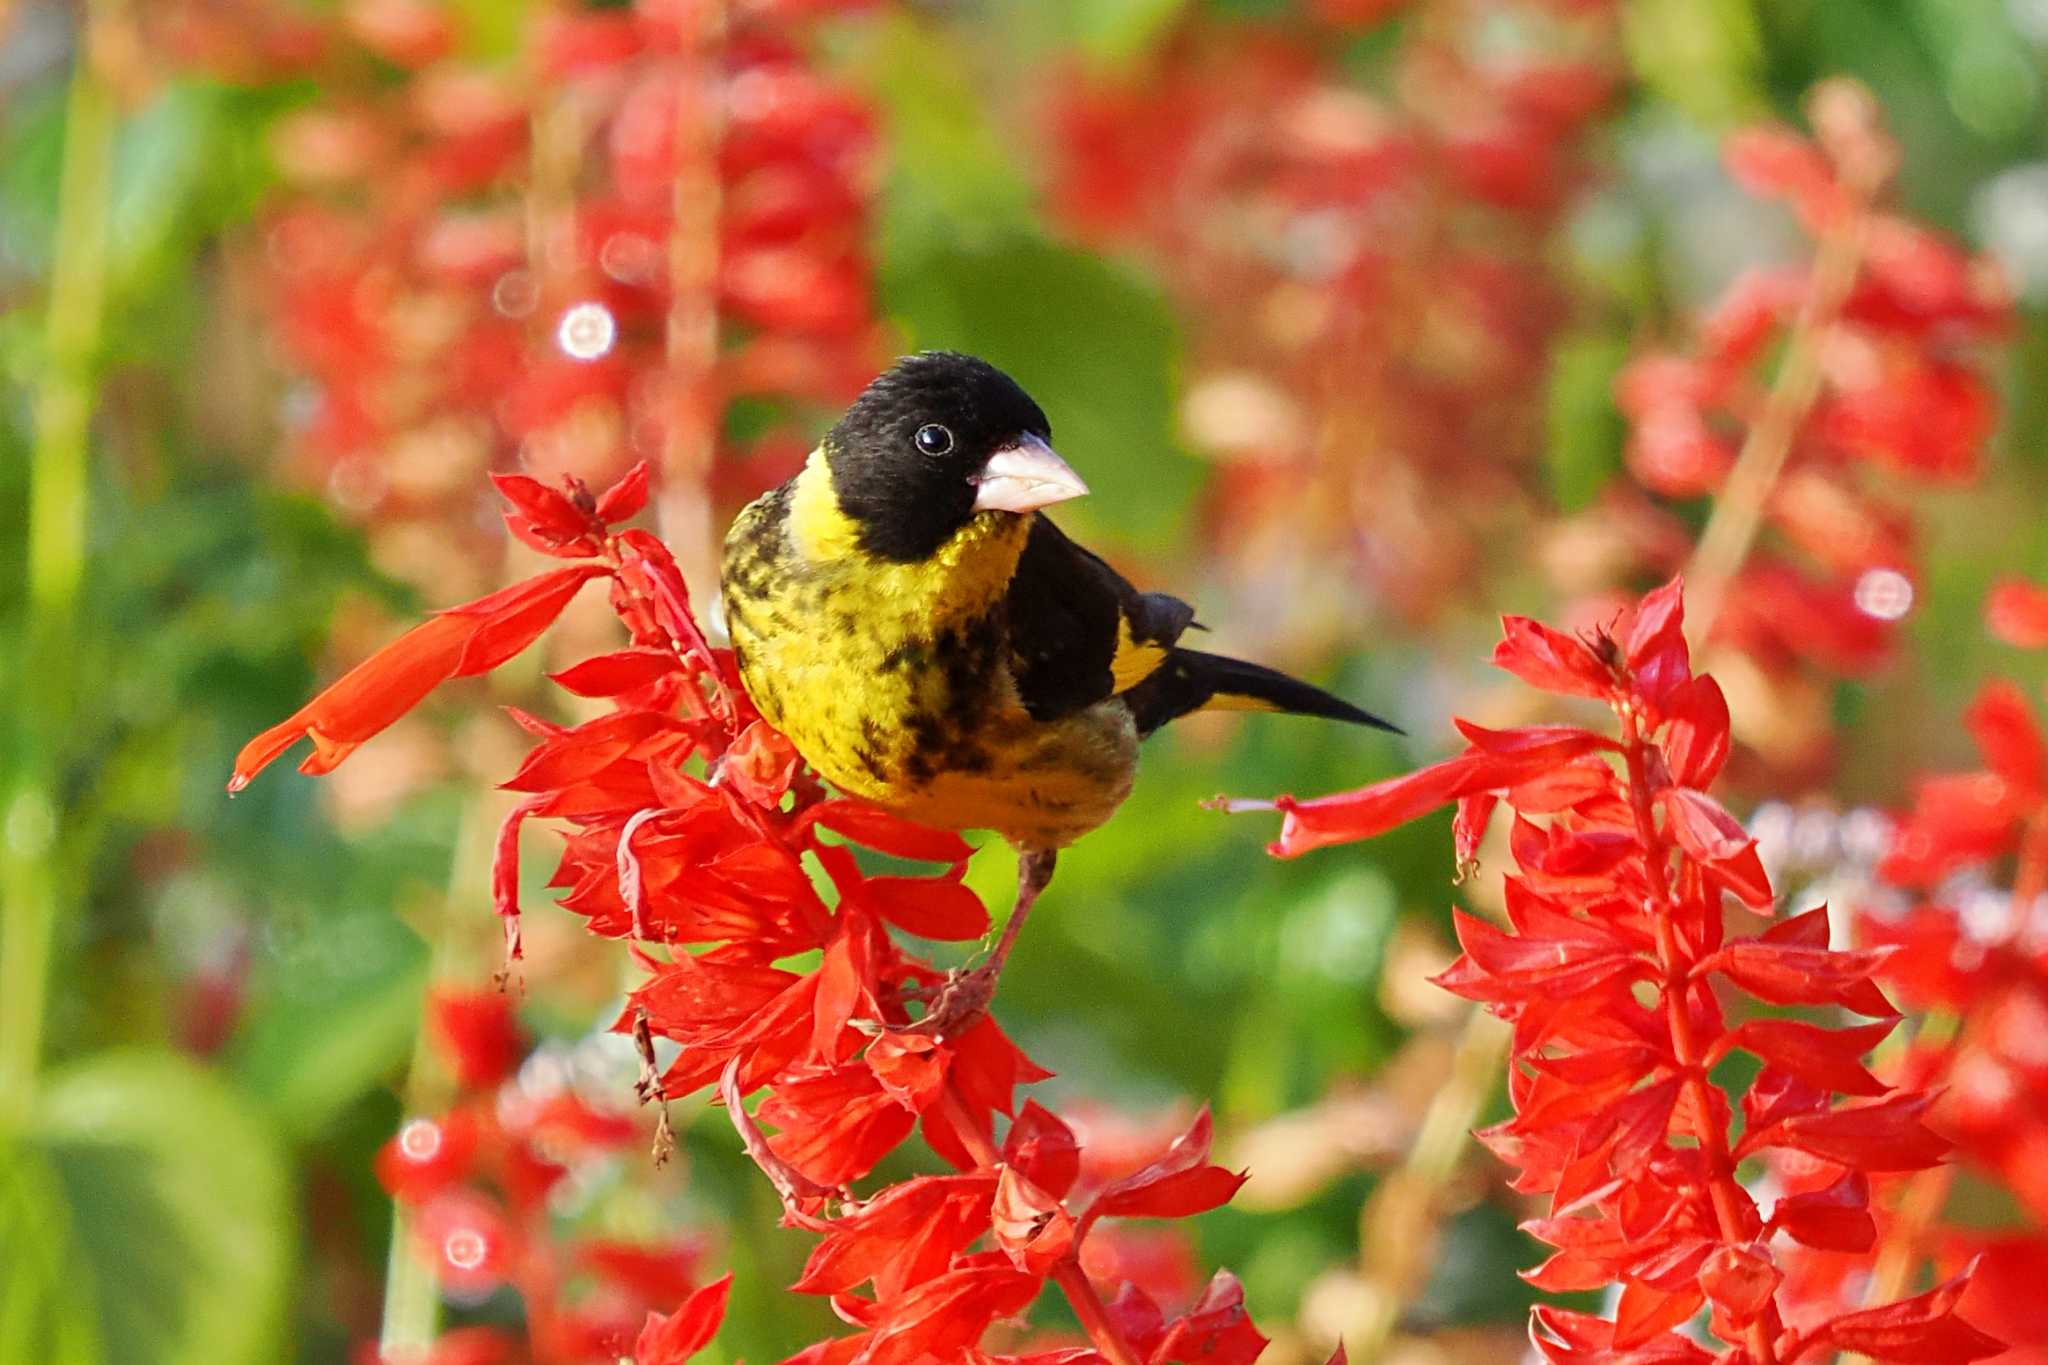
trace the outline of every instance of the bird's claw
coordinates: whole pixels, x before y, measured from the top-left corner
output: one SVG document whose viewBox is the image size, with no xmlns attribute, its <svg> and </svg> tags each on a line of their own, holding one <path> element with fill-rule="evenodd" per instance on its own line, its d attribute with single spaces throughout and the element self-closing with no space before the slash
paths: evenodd
<svg viewBox="0 0 2048 1365">
<path fill-rule="evenodd" d="M 912 1023 L 888 1025 L 885 1031 L 901 1035 L 924 1035 L 941 1042 L 957 1037 L 986 1014 L 994 994 L 998 972 L 986 964 L 980 967 L 952 971 L 922 1018 Z"/>
</svg>

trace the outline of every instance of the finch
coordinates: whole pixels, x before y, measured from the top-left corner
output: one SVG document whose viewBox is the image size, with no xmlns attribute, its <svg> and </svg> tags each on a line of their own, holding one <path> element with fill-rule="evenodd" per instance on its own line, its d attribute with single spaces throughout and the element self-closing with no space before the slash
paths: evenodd
<svg viewBox="0 0 2048 1365">
<path fill-rule="evenodd" d="M 1282 711 L 1392 730 L 1392 725 L 1316 687 L 1259 665 L 1179 645 L 1195 618 L 1190 605 L 1164 593 L 1141 592 L 1057 527 L 1044 510 L 1089 491 L 1050 443 L 1050 423 L 1040 406 L 1004 372 L 973 356 L 936 350 L 906 357 L 871 383 L 789 481 L 746 506 L 727 533 L 722 554 L 722 605 L 743 681 L 758 710 L 833 785 L 924 825 L 996 831 L 1019 851 L 1018 900 L 1002 937 L 982 967 L 956 974 L 912 1029 L 944 1037 L 984 1011 L 1012 942 L 1053 871 L 1057 851 L 1108 820 L 1132 788 L 1140 740 L 1175 718 L 1206 707 Z"/>
</svg>

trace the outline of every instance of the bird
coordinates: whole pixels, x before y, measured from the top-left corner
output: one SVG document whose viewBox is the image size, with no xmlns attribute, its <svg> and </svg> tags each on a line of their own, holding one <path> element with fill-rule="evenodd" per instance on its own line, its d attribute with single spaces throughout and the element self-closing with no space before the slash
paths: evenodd
<svg viewBox="0 0 2048 1365">
<path fill-rule="evenodd" d="M 1132 788 L 1142 738 L 1199 709 L 1277 710 L 1398 732 L 1395 726 L 1326 691 L 1263 665 L 1190 648 L 1179 641 L 1197 622 L 1191 605 L 1166 593 L 1141 591 L 1058 528 L 1046 509 L 1087 494 L 1087 484 L 1053 448 L 1048 416 L 1016 381 L 985 359 L 938 349 L 903 357 L 868 385 L 790 479 L 747 505 L 732 522 L 721 553 L 721 606 L 742 683 L 757 710 L 834 787 L 929 827 L 994 831 L 1018 851 L 1017 897 L 1001 937 L 980 966 L 954 973 L 915 1021 L 893 1027 L 947 1038 L 984 1013 L 1019 929 L 1052 877 L 1059 851 L 1110 819 Z"/>
</svg>

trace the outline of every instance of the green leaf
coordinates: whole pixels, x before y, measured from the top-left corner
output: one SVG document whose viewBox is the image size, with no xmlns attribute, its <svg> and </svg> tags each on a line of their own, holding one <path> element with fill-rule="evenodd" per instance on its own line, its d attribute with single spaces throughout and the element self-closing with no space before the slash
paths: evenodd
<svg viewBox="0 0 2048 1365">
<path fill-rule="evenodd" d="M 41 1361 L 53 1365 L 99 1365 L 104 1358 L 90 1298 L 81 1293 L 81 1282 L 68 1268 L 71 1231 L 69 1212 L 53 1171 L 41 1152 L 22 1143 L 0 1145 L 0 1360 Z"/>
<path fill-rule="evenodd" d="M 213 145 L 220 134 L 217 100 L 201 86 L 182 84 L 171 86 L 123 126 L 116 150 L 115 175 L 109 221 L 110 261 L 115 278 L 125 280 L 143 271 L 175 232 L 192 198 L 211 173 Z"/>
<path fill-rule="evenodd" d="M 1546 470 L 1553 495 L 1563 511 L 1578 511 L 1591 503 L 1621 466 L 1624 426 L 1613 399 L 1613 381 L 1630 355 L 1625 338 L 1592 332 L 1562 339 L 1554 352 L 1548 381 Z"/>
<path fill-rule="evenodd" d="M 291 1227 L 293 1196 L 284 1153 L 275 1135 L 242 1096 L 200 1066 L 170 1051 L 138 1050 L 100 1054 L 49 1077 L 30 1133 L 0 1153 L 0 1358 L 68 1365 L 255 1365 L 277 1360 L 294 1255 Z"/>
<path fill-rule="evenodd" d="M 1113 264 L 1018 231 L 989 244 L 937 243 L 884 262 L 885 308 L 914 347 L 958 349 L 983 356 L 1012 374 L 1045 408 L 1053 423 L 1054 443 L 1090 484 L 1094 495 L 1061 510 L 1061 524 L 1086 539 L 1120 539 L 1128 548 L 1156 550 L 1170 546 L 1186 526 L 1187 506 L 1203 480 L 1204 467 L 1179 449 L 1173 435 L 1177 334 L 1164 303 L 1147 283 Z"/>
<path fill-rule="evenodd" d="M 1032 220 L 1032 194 L 1015 154 L 1005 146 L 986 114 L 984 98 L 974 86 L 972 61 L 943 26 L 899 11 L 872 26 L 855 66 L 881 105 L 891 161 L 882 232 L 883 255 L 913 253 L 937 240 L 978 238 L 1023 227 Z"/>
</svg>

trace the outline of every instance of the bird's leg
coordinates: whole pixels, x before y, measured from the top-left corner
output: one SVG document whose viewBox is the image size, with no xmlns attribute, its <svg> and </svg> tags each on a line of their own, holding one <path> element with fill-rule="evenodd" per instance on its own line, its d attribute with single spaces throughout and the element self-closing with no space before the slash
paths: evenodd
<svg viewBox="0 0 2048 1365">
<path fill-rule="evenodd" d="M 989 957 L 977 967 L 952 972 L 924 1016 L 913 1024 L 896 1026 L 890 1031 L 923 1034 L 942 1040 L 958 1036 L 986 1012 L 1004 964 L 1034 903 L 1052 879 L 1056 858 L 1055 850 L 1020 850 L 1018 888 L 1014 909 Z"/>
</svg>

